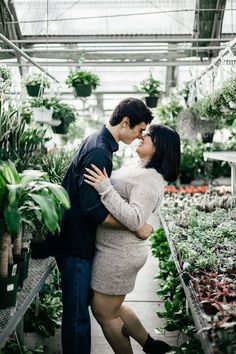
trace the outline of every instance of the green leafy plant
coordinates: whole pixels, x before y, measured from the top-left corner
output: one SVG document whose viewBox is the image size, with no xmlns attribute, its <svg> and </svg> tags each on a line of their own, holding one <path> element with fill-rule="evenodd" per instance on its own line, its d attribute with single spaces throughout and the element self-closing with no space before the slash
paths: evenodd
<svg viewBox="0 0 236 354">
<path fill-rule="evenodd" d="M 154 96 L 158 97 L 161 95 L 162 91 L 160 87 L 161 87 L 161 81 L 159 80 L 154 79 L 154 78 L 151 72 L 149 72 L 149 77 L 141 82 L 139 86 L 140 87 L 134 87 L 140 92 L 144 92 L 148 94 L 150 96 Z"/>
<path fill-rule="evenodd" d="M 53 279 L 49 284 L 45 284 L 39 294 L 39 300 L 34 300 L 26 312 L 24 319 L 24 328 L 25 332 L 35 332 L 42 336 L 49 337 L 55 335 L 55 330 L 60 327 L 61 323 L 62 307 L 62 295 L 61 291 L 58 287 L 59 280 L 58 279 L 58 273 L 57 271 L 53 273 Z"/>
<path fill-rule="evenodd" d="M 174 97 L 173 97 L 168 104 L 159 106 L 158 111 L 158 118 L 160 119 L 161 123 L 167 125 L 172 128 L 175 129 L 176 129 L 177 125 L 177 118 L 179 114 L 183 109 L 183 107 L 178 100 Z"/>
<path fill-rule="evenodd" d="M 0 250 L 1 252 L 0 277 L 6 277 L 8 273 L 8 253 L 11 247 L 11 241 L 10 237 L 19 238 L 21 237 L 20 229 L 23 222 L 34 228 L 34 220 L 38 220 L 43 225 L 52 233 L 59 229 L 59 221 L 61 218 L 61 205 L 67 209 L 71 208 L 68 195 L 64 188 L 58 185 L 48 182 L 48 178 L 46 174 L 40 171 L 29 170 L 19 174 L 12 162 L 5 162 L 0 165 L 0 203 L 1 207 L 0 214 Z M 21 251 L 21 240 L 17 244 Z"/>
<path fill-rule="evenodd" d="M 157 311 L 157 316 L 166 320 L 164 327 L 157 329 L 164 334 L 168 331 L 179 331 L 179 333 L 183 333 L 189 338 L 185 343 L 178 347 L 171 347 L 171 353 L 177 353 L 200 354 L 204 352 L 200 349 L 200 344 L 196 337 L 196 330 L 191 316 L 186 310 L 185 297 L 175 265 L 172 259 L 166 236 L 164 230 L 160 227 L 153 235 L 151 239 L 151 246 L 153 255 L 159 259 L 160 274 L 156 278 L 160 280 L 160 290 L 156 293 L 164 299 L 164 311 Z"/>
<path fill-rule="evenodd" d="M 6 161 L 10 160 L 14 161 L 16 166 L 19 171 L 21 171 L 29 167 L 30 161 L 34 155 L 39 151 L 43 151 L 45 154 L 45 143 L 51 139 L 46 136 L 46 129 L 40 128 L 31 128 L 30 126 L 26 126 L 25 120 L 22 116 L 22 111 L 21 107 L 15 107 L 10 104 L 9 103 L 8 107 L 0 107 L 0 160 Z"/>
<path fill-rule="evenodd" d="M 43 346 L 36 343 L 34 348 L 32 349 L 27 348 L 27 346 L 23 345 L 16 340 L 16 338 L 10 338 L 5 345 L 3 349 L 1 349 L 1 354 L 42 354 L 44 353 L 43 348 Z"/>
<path fill-rule="evenodd" d="M 48 79 L 43 74 L 39 73 L 33 73 L 26 76 L 23 81 L 25 85 L 33 86 L 37 85 L 41 85 L 41 86 L 49 88 L 50 87 L 50 83 Z"/>
<path fill-rule="evenodd" d="M 53 113 L 52 118 L 61 121 L 60 127 L 62 126 L 65 132 L 67 132 L 69 127 L 71 123 L 74 123 L 77 119 L 78 117 L 76 109 L 72 106 L 66 103 L 60 102 L 59 100 L 55 100 L 57 101 L 54 101 L 52 107 L 53 109 Z"/>
<path fill-rule="evenodd" d="M 100 78 L 95 74 L 92 73 L 88 71 L 76 70 L 78 71 L 72 72 L 67 76 L 66 83 L 69 87 L 76 86 L 76 84 L 80 84 L 92 86 L 93 89 L 96 89 L 98 85 L 99 87 L 100 82 Z"/>
</svg>

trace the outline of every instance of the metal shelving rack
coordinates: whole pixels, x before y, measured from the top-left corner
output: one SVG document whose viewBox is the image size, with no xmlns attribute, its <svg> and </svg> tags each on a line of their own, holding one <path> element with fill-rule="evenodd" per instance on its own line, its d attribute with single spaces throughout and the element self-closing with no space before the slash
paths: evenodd
<svg viewBox="0 0 236 354">
<path fill-rule="evenodd" d="M 4 310 L 0 310 L 0 348 L 2 348 L 12 332 L 13 332 L 20 321 L 24 315 L 27 309 L 45 282 L 45 281 L 52 271 L 56 264 L 54 258 L 50 258 L 44 259 L 40 259 L 38 260 L 30 259 L 29 272 L 28 278 L 25 280 L 24 285 L 22 290 L 18 291 L 17 296 L 17 302 L 15 307 L 11 307 Z"/>
<path fill-rule="evenodd" d="M 190 310 L 192 314 L 195 325 L 199 333 L 198 334 L 200 340 L 205 354 L 214 354 L 212 346 L 207 335 L 206 331 L 201 329 L 205 328 L 209 326 L 207 322 L 203 316 L 202 310 L 196 297 L 196 294 L 192 285 L 191 280 L 186 284 L 183 277 L 183 272 L 180 267 L 176 251 L 170 237 L 168 228 L 163 215 L 159 212 L 160 219 L 167 238 L 171 253 L 173 259 L 183 287 Z"/>
</svg>

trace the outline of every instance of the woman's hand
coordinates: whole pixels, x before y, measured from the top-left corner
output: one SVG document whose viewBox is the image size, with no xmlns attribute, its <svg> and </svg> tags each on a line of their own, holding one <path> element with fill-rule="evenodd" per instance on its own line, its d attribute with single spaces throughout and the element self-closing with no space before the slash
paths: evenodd
<svg viewBox="0 0 236 354">
<path fill-rule="evenodd" d="M 88 168 L 85 168 L 86 170 L 89 174 L 84 174 L 85 177 L 84 182 L 94 187 L 99 186 L 103 181 L 108 179 L 109 178 L 106 172 L 106 170 L 104 167 L 103 172 L 97 167 L 95 165 L 91 164 L 93 170 Z"/>
</svg>

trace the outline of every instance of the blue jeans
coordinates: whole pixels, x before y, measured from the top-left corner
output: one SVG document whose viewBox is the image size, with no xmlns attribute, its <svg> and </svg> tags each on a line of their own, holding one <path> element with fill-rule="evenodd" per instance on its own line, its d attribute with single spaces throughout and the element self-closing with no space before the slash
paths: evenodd
<svg viewBox="0 0 236 354">
<path fill-rule="evenodd" d="M 91 332 L 90 319 L 88 307 L 89 303 L 89 289 L 91 274 L 91 269 L 92 261 L 82 259 L 75 257 L 56 257 L 57 264 L 62 278 L 62 285 L 61 283 L 62 291 L 63 312 L 62 323 L 62 342 L 63 354 L 90 354 L 91 348 Z"/>
</svg>

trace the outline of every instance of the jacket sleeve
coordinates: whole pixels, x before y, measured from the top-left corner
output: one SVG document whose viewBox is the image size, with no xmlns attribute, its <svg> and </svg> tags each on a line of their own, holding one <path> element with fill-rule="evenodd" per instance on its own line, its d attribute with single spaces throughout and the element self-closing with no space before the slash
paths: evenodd
<svg viewBox="0 0 236 354">
<path fill-rule="evenodd" d="M 98 186 L 96 188 L 101 197 L 101 201 L 113 216 L 122 224 L 132 231 L 136 230 L 143 226 L 159 203 L 162 198 L 162 191 L 163 185 L 161 180 L 158 176 L 147 174 L 144 169 L 144 173 L 136 177 L 132 183 L 128 201 L 124 200 L 114 188 L 108 178 Z"/>
<path fill-rule="evenodd" d="M 103 222 L 106 218 L 109 212 L 101 201 L 100 197 L 97 191 L 91 186 L 84 182 L 84 173 L 86 173 L 85 167 L 91 168 L 91 164 L 95 165 L 102 170 L 105 167 L 108 174 L 111 170 L 111 158 L 108 152 L 104 149 L 100 148 L 96 148 L 89 152 L 86 156 L 83 162 L 83 166 L 82 173 L 78 177 L 79 183 L 80 205 L 80 209 L 85 217 L 89 218 L 90 221 L 96 223 L 94 224 L 99 224 Z"/>
</svg>

